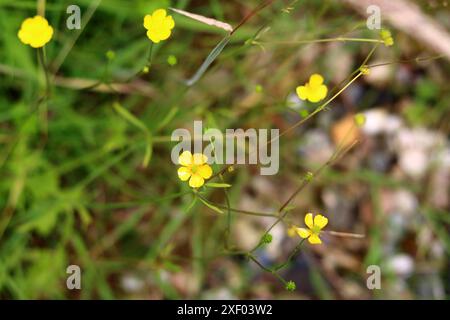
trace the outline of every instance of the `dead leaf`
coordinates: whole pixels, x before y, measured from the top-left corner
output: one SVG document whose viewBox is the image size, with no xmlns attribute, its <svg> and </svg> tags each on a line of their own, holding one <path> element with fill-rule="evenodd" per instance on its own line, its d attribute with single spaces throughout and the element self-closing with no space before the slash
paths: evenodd
<svg viewBox="0 0 450 320">
<path fill-rule="evenodd" d="M 229 24 L 218 20 L 206 17 L 196 14 L 188 12 L 183 10 L 172 8 L 170 8 L 170 10 L 190 18 L 208 25 L 217 27 L 229 32 L 233 32 L 233 27 Z"/>
</svg>

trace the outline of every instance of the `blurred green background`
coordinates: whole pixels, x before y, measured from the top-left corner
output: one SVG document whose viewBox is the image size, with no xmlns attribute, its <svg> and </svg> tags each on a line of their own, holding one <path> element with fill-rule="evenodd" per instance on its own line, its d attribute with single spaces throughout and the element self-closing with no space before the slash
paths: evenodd
<svg viewBox="0 0 450 320">
<path fill-rule="evenodd" d="M 383 25 L 393 31 L 395 46 L 378 46 L 367 64 L 389 64 L 373 68 L 368 76 L 361 77 L 320 113 L 280 139 L 280 172 L 274 176 L 260 176 L 256 166 L 238 166 L 223 178 L 233 186 L 227 191 L 231 207 L 252 211 L 274 212 L 295 190 L 304 175 L 327 161 L 357 112 L 365 112 L 366 124 L 352 133 L 359 142 L 346 156 L 327 168 L 307 186 L 291 204 L 291 220 L 301 226 L 306 212 L 320 212 L 329 218 L 328 230 L 366 234 L 364 239 L 339 238 L 324 235 L 322 246 L 305 245 L 282 275 L 297 284 L 297 290 L 289 293 L 277 279 L 244 257 L 221 254 L 228 218 L 197 201 L 193 207 L 191 189 L 177 178 L 177 166 L 170 161 L 172 131 L 177 128 L 192 128 L 193 120 L 203 120 L 205 126 L 217 128 L 279 128 L 284 131 L 318 106 L 298 101 L 294 88 L 305 83 L 313 72 L 322 74 L 329 89 L 338 85 L 363 63 L 375 44 L 343 41 L 312 44 L 285 44 L 281 42 L 344 36 L 379 39 L 378 30 L 367 30 L 365 18 L 350 4 L 339 1 L 275 1 L 244 23 L 200 81 L 187 90 L 184 81 L 192 76 L 226 32 L 171 12 L 176 24 L 171 38 L 153 47 L 153 62 L 149 72 L 126 81 L 145 66 L 149 42 L 142 25 L 144 16 L 159 8 L 175 7 L 236 25 L 263 1 L 170 1 L 138 0 L 18 1 L 0 0 L 0 229 L 0 299 L 174 299 L 191 298 L 358 299 L 447 299 L 450 291 L 450 212 L 450 150 L 449 139 L 450 99 L 449 57 L 416 61 L 416 57 L 436 57 L 430 46 L 383 21 Z M 48 101 L 42 101 L 46 83 L 34 49 L 22 44 L 16 36 L 22 21 L 42 9 L 56 33 L 45 49 L 51 75 L 57 70 Z M 231 242 L 242 251 L 253 247 L 273 220 L 236 214 L 232 216 Z M 269 265 L 286 260 L 298 241 L 287 236 L 287 225 L 280 224 L 271 231 L 274 241 L 256 252 L 262 264 Z M 422 13 L 448 31 L 450 15 L 446 1 L 417 1 Z M 82 31 L 66 29 L 67 6 L 79 4 L 84 22 Z M 66 267 L 75 264 L 82 269 L 82 290 L 66 289 Z M 366 267 L 375 264 L 382 268 L 381 290 L 368 290 Z M 224 190 L 208 188 L 204 196 L 216 203 L 225 203 Z M 142 165 L 147 151 L 152 150 L 148 167 Z M 134 115 L 145 128 L 129 121 L 128 114 Z M 89 88 L 100 80 L 109 84 Z"/>
</svg>

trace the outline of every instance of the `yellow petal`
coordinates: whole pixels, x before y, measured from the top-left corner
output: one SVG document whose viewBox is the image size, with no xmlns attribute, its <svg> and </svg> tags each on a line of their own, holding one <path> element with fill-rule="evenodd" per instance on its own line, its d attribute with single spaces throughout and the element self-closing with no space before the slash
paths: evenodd
<svg viewBox="0 0 450 320">
<path fill-rule="evenodd" d="M 35 15 L 33 19 L 34 19 L 34 23 L 42 24 L 43 22 L 44 24 L 48 21 L 46 19 L 39 15 Z"/>
<path fill-rule="evenodd" d="M 308 228 L 312 229 L 314 225 L 313 222 L 313 215 L 312 213 L 308 213 L 305 217 L 305 223 Z"/>
<path fill-rule="evenodd" d="M 157 20 L 162 19 L 165 17 L 166 17 L 167 14 L 165 9 L 158 9 L 153 12 L 152 17 Z"/>
<path fill-rule="evenodd" d="M 32 18 L 26 18 L 22 23 L 21 25 L 21 29 L 32 28 L 34 19 Z"/>
<path fill-rule="evenodd" d="M 197 153 L 193 155 L 193 164 L 198 165 L 202 165 L 206 163 L 208 159 L 207 156 L 204 155 L 200 153 Z"/>
<path fill-rule="evenodd" d="M 190 178 L 192 174 L 190 169 L 186 167 L 180 167 L 178 170 L 178 176 L 180 180 L 185 181 L 186 181 Z"/>
<path fill-rule="evenodd" d="M 314 217 L 314 226 L 319 228 L 321 229 L 325 227 L 328 223 L 328 219 L 322 215 L 319 214 Z"/>
<path fill-rule="evenodd" d="M 190 151 L 184 151 L 179 157 L 178 161 L 180 165 L 185 166 L 189 166 L 193 164 L 193 157 Z"/>
<path fill-rule="evenodd" d="M 212 173 L 212 168 L 207 164 L 205 164 L 198 167 L 196 173 L 201 176 L 201 177 L 205 179 L 209 179 L 211 177 Z"/>
<path fill-rule="evenodd" d="M 171 33 L 170 29 L 166 28 L 164 28 L 159 30 L 159 38 L 161 41 L 164 40 L 168 39 L 170 37 Z"/>
<path fill-rule="evenodd" d="M 314 234 L 312 234 L 308 239 L 308 241 L 312 244 L 321 244 L 322 242 L 318 235 Z"/>
<path fill-rule="evenodd" d="M 175 27 L 175 23 L 172 17 L 173 16 L 167 16 L 165 20 L 166 27 L 171 30 L 172 29 Z"/>
<path fill-rule="evenodd" d="M 321 85 L 319 86 L 313 87 L 311 88 L 308 96 L 308 100 L 314 103 L 318 102 L 322 100 L 326 97 L 327 91 L 328 91 L 326 86 L 325 85 Z"/>
<path fill-rule="evenodd" d="M 25 44 L 29 44 L 29 38 L 25 31 L 22 29 L 20 29 L 18 33 L 18 36 L 21 42 Z"/>
<path fill-rule="evenodd" d="M 306 100 L 308 97 L 308 88 L 305 86 L 300 86 L 296 88 L 296 92 L 298 96 L 301 100 Z"/>
<path fill-rule="evenodd" d="M 189 182 L 189 186 L 193 188 L 197 188 L 201 187 L 204 183 L 204 179 L 199 175 L 197 174 L 193 174 L 190 179 Z"/>
<path fill-rule="evenodd" d="M 155 43 L 159 43 L 161 40 L 159 36 L 159 33 L 154 30 L 155 29 L 151 29 L 147 31 L 147 37 L 152 41 Z"/>
<path fill-rule="evenodd" d="M 150 15 L 146 15 L 144 18 L 144 22 L 143 24 L 146 29 L 150 29 L 152 24 L 152 16 Z"/>
<path fill-rule="evenodd" d="M 314 74 L 312 75 L 311 75 L 309 80 L 309 84 L 314 87 L 314 86 L 318 86 L 322 84 L 324 80 L 322 76 L 319 74 Z"/>
<path fill-rule="evenodd" d="M 296 231 L 299 236 L 304 239 L 310 237 L 311 235 L 311 231 L 309 229 L 303 228 L 296 228 Z"/>
<path fill-rule="evenodd" d="M 326 96 L 328 92 L 327 86 L 325 85 L 321 85 L 318 90 L 318 93 L 320 100 L 323 100 Z"/>
</svg>

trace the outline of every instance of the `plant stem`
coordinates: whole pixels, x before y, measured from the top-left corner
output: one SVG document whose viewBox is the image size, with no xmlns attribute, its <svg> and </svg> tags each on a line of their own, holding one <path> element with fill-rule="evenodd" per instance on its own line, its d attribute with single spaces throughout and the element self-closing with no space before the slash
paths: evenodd
<svg viewBox="0 0 450 320">
<path fill-rule="evenodd" d="M 51 86 L 50 82 L 49 71 L 46 64 L 46 59 L 45 50 L 43 47 L 37 49 L 38 60 L 43 70 L 45 78 L 45 91 L 43 96 L 40 100 L 38 107 L 39 113 L 42 120 L 42 133 L 47 137 L 48 129 L 48 107 L 47 102 L 49 97 L 51 93 Z"/>
<path fill-rule="evenodd" d="M 201 194 L 197 193 L 195 194 L 204 201 L 221 209 L 229 210 L 233 212 L 241 213 L 241 214 L 257 216 L 270 217 L 277 218 L 277 216 L 273 214 L 269 213 L 256 212 L 238 209 L 233 208 L 219 204 L 216 203 L 208 200 L 200 195 Z"/>
<path fill-rule="evenodd" d="M 255 256 L 248 252 L 247 257 L 254 262 L 263 270 L 274 275 L 275 276 L 284 284 L 282 285 L 286 285 L 286 280 L 282 277 L 279 275 L 277 271 L 270 268 L 266 267 L 257 260 Z"/>
<path fill-rule="evenodd" d="M 274 269 L 278 271 L 279 270 L 283 268 L 291 262 L 291 261 L 297 254 L 301 248 L 302 245 L 306 239 L 302 239 L 297 245 L 295 248 L 291 253 L 286 261 L 282 264 L 274 268 Z"/>
<path fill-rule="evenodd" d="M 377 43 L 384 43 L 383 40 L 378 39 L 362 38 L 339 37 L 338 37 L 334 38 L 320 39 L 305 40 L 291 41 L 279 41 L 261 42 L 257 42 L 255 43 L 266 44 L 283 44 L 287 45 L 292 44 L 292 45 L 299 44 L 311 44 L 316 43 L 337 42 L 356 42 Z"/>
<path fill-rule="evenodd" d="M 45 78 L 45 97 L 48 97 L 50 94 L 50 81 L 49 72 L 46 63 L 46 58 L 44 48 L 38 48 L 38 59 L 41 66 L 44 72 Z"/>
</svg>

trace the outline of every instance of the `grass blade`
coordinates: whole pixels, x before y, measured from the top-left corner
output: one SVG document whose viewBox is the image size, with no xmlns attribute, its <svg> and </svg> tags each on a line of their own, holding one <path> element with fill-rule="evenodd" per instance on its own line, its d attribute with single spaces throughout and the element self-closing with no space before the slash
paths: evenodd
<svg viewBox="0 0 450 320">
<path fill-rule="evenodd" d="M 218 44 L 210 53 L 203 63 L 194 75 L 194 76 L 185 82 L 189 86 L 191 86 L 197 82 L 203 75 L 207 70 L 209 67 L 215 60 L 229 42 L 230 40 L 230 36 L 227 36 L 221 40 Z"/>
</svg>

